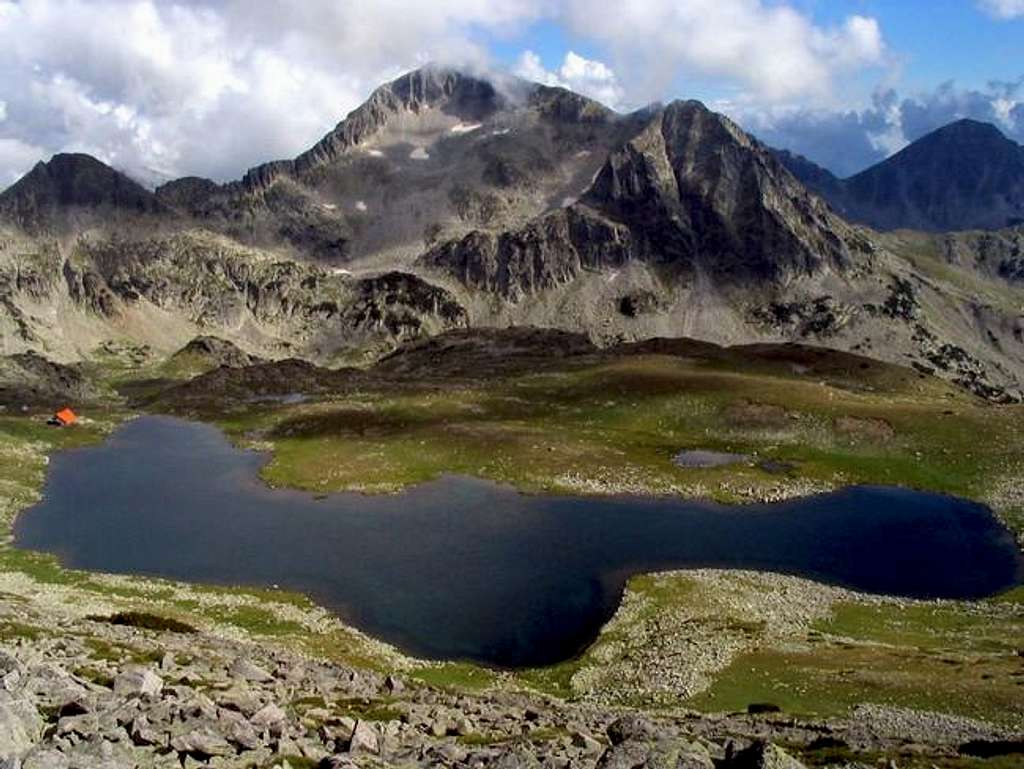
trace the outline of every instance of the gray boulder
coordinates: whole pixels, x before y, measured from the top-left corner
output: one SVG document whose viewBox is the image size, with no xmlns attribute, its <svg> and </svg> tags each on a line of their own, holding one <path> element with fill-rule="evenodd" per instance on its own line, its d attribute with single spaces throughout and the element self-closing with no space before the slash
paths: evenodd
<svg viewBox="0 0 1024 769">
<path fill-rule="evenodd" d="M 34 704 L 26 698 L 11 696 L 4 691 L 0 696 L 0 757 L 19 756 L 26 752 L 40 739 L 43 726 L 43 721 Z"/>
<path fill-rule="evenodd" d="M 22 769 L 69 769 L 69 759 L 62 753 L 53 749 L 42 749 L 33 751 L 26 755 L 22 763 Z"/>
<path fill-rule="evenodd" d="M 781 748 L 769 742 L 756 742 L 746 749 L 736 754 L 726 765 L 728 769 L 806 769 L 804 764 L 790 756 Z"/>
<path fill-rule="evenodd" d="M 279 730 L 281 726 L 286 720 L 286 714 L 280 707 L 272 703 L 265 706 L 255 713 L 250 719 L 252 726 L 260 730 Z"/>
<path fill-rule="evenodd" d="M 156 696 L 162 691 L 164 683 L 162 678 L 148 668 L 138 667 L 140 668 L 130 668 L 117 675 L 114 680 L 114 691 L 116 695 L 128 697 L 137 696 Z"/>
<path fill-rule="evenodd" d="M 349 745 L 348 752 L 355 755 L 362 754 L 378 754 L 380 749 L 378 734 L 374 728 L 366 721 L 361 720 L 356 723 Z"/>
<path fill-rule="evenodd" d="M 228 670 L 233 677 L 244 679 L 251 682 L 262 683 L 267 683 L 275 679 L 272 674 L 244 658 L 238 657 Z"/>
<path fill-rule="evenodd" d="M 210 758 L 217 756 L 235 756 L 236 750 L 223 736 L 207 729 L 196 729 L 171 739 L 170 746 L 178 752 L 194 756 L 199 756 Z"/>
</svg>

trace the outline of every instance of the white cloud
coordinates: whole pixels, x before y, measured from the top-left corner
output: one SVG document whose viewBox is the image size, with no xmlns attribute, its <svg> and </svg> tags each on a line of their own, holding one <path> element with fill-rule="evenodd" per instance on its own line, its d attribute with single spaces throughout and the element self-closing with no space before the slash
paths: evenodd
<svg viewBox="0 0 1024 769">
<path fill-rule="evenodd" d="M 883 62 L 887 55 L 880 28 L 874 19 L 854 15 L 833 27 L 819 26 L 791 0 L 466 0 L 344 2 L 329 0 L 0 0 L 0 139 L 19 149 L 0 156 L 0 178 L 29 169 L 38 157 L 27 157 L 25 148 L 38 148 L 40 158 L 65 149 L 87 151 L 146 181 L 194 173 L 220 179 L 236 178 L 248 167 L 272 158 L 294 156 L 314 143 L 381 82 L 428 61 L 486 67 L 489 58 L 483 39 L 515 40 L 517 32 L 533 21 L 547 18 L 602 52 L 598 61 L 570 51 L 553 71 L 545 70 L 537 56 L 527 51 L 518 63 L 520 73 L 537 80 L 564 85 L 615 107 L 669 97 L 678 79 L 710 78 L 745 104 L 783 102 L 801 105 L 826 103 L 841 78 Z"/>
<path fill-rule="evenodd" d="M 515 74 L 526 79 L 554 86 L 561 86 L 590 97 L 612 108 L 620 107 L 624 97 L 624 90 L 619 84 L 615 73 L 603 62 L 585 58 L 572 51 L 568 52 L 557 72 L 547 71 L 537 53 L 527 49 L 520 57 L 515 68 Z"/>
<path fill-rule="evenodd" d="M 0 187 L 6 186 L 16 181 L 24 171 L 30 169 L 43 155 L 45 151 L 41 148 L 16 139 L 0 138 Z"/>
<path fill-rule="evenodd" d="M 0 137 L 43 148 L 42 156 L 73 149 L 89 152 L 145 180 L 197 173 L 220 179 L 236 178 L 248 167 L 270 159 L 293 156 L 314 143 L 381 82 L 428 61 L 484 62 L 486 55 L 466 31 L 472 26 L 507 29 L 540 13 L 537 0 L 438 0 L 428 4 L 391 0 L 369 3 L 342 3 L 331 0 L 260 0 L 180 0 L 176 3 L 141 0 L 0 0 L 0 100 L 6 104 L 6 120 L 0 122 Z M 27 170 L 37 158 L 20 166 L 0 165 L 0 175 Z"/>
<path fill-rule="evenodd" d="M 635 97 L 645 100 L 662 98 L 667 87 L 680 76 L 717 78 L 740 89 L 742 99 L 760 101 L 831 99 L 835 79 L 844 73 L 885 63 L 886 47 L 876 19 L 853 15 L 837 27 L 821 27 L 790 5 L 752 0 L 633 0 L 625 4 L 618 0 L 566 0 L 566 19 L 574 33 L 603 44 L 613 51 L 616 71 L 627 80 Z"/>
<path fill-rule="evenodd" d="M 1024 17 L 1024 0 L 979 0 L 979 4 L 981 8 L 996 18 L 1009 20 L 1020 17 Z"/>
</svg>

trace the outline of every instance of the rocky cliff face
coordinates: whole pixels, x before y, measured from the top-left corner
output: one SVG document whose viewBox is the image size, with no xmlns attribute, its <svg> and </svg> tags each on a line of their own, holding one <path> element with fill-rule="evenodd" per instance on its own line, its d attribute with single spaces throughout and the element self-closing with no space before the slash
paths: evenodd
<svg viewBox="0 0 1024 769">
<path fill-rule="evenodd" d="M 822 270 L 842 271 L 852 266 L 858 253 L 870 253 L 870 242 L 835 216 L 820 200 L 807 192 L 764 148 L 729 121 L 695 102 L 677 102 L 654 114 L 640 133 L 610 154 L 579 202 L 541 217 L 518 229 L 496 235 L 480 231 L 435 247 L 422 258 L 421 264 L 449 272 L 467 286 L 498 292 L 510 300 L 571 281 L 583 270 L 619 268 L 631 261 L 668 266 L 681 273 L 710 275 L 717 282 L 745 285 L 755 281 L 781 282 L 794 275 L 810 275 Z"/>
<path fill-rule="evenodd" d="M 1007 138 L 993 125 L 970 120 L 960 120 L 919 139 L 897 154 L 849 179 L 839 180 L 810 161 L 782 152 L 779 158 L 803 183 L 826 199 L 846 218 L 883 230 L 910 229 L 937 232 L 976 229 L 995 230 L 1024 223 L 1024 148 Z"/>
<path fill-rule="evenodd" d="M 277 259 L 205 233 L 193 232 L 135 240 L 117 237 L 82 239 L 67 249 L 56 242 L 40 252 L 20 252 L 15 245 L 0 266 L 0 306 L 11 329 L 4 342 L 16 349 L 40 349 L 57 358 L 80 358 L 107 336 L 132 339 L 170 352 L 201 331 L 236 339 L 247 349 L 273 357 L 297 353 L 323 361 L 341 353 L 388 350 L 399 342 L 467 324 L 467 313 L 450 293 L 409 273 L 395 271 L 359 277 L 287 259 Z M 29 249 L 37 243 L 20 243 Z"/>
<path fill-rule="evenodd" d="M 1016 286 L 1024 285 L 1024 225 L 1014 228 L 992 232 L 968 232 L 947 234 L 936 236 L 939 248 L 944 259 L 954 265 L 976 269 Z"/>
<path fill-rule="evenodd" d="M 254 246 L 286 246 L 305 256 L 332 263 L 372 259 L 384 251 L 399 263 L 407 262 L 443 234 L 481 226 L 497 230 L 543 212 L 552 202 L 579 194 L 603 157 L 629 124 L 595 102 L 567 91 L 509 78 L 501 82 L 441 68 L 426 67 L 382 86 L 316 145 L 292 160 L 276 161 L 253 168 L 240 181 L 220 186 L 199 178 L 174 181 L 156 190 L 159 200 L 211 227 Z"/>
</svg>

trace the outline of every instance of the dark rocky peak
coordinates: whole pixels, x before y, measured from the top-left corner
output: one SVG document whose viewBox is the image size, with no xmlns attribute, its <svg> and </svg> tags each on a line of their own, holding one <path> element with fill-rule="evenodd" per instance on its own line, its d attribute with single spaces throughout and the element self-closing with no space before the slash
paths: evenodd
<svg viewBox="0 0 1024 769">
<path fill-rule="evenodd" d="M 676 101 L 654 114 L 648 126 L 617 152 L 611 154 L 583 201 L 629 226 L 645 258 L 691 266 L 698 265 L 722 277 L 776 279 L 792 273 L 807 274 L 826 264 L 841 269 L 852 259 L 842 236 L 849 229 L 812 195 L 762 145 L 729 120 L 695 101 Z"/>
<path fill-rule="evenodd" d="M 1005 228 L 1024 221 L 1024 148 L 1006 137 L 993 125 L 965 118 L 941 128 L 917 140 L 895 155 L 836 185 L 818 188 L 846 217 L 884 230 L 906 228 L 934 231 Z"/>
<path fill-rule="evenodd" d="M 133 213 L 154 213 L 165 209 L 154 194 L 125 175 L 87 154 L 56 154 L 49 162 L 40 162 L 33 169 L 0 195 L 0 211 L 22 226 L 34 228 L 50 224 L 53 217 L 63 209 L 74 208 L 96 209 L 109 207 Z"/>
<path fill-rule="evenodd" d="M 410 72 L 383 86 L 372 97 L 370 101 L 393 98 L 401 108 L 417 111 L 423 108 L 438 108 L 459 118 L 481 120 L 505 106 L 505 97 L 501 95 L 490 80 L 456 70 L 429 65 L 423 68 Z"/>
<path fill-rule="evenodd" d="M 200 177 L 190 176 L 170 181 L 160 186 L 154 191 L 158 200 L 170 207 L 185 211 L 194 212 L 202 209 L 209 200 L 223 190 L 222 186 L 209 179 Z"/>
<path fill-rule="evenodd" d="M 941 128 L 919 139 L 883 162 L 851 178 L 848 182 L 855 187 L 863 183 L 870 183 L 881 174 L 890 173 L 895 170 L 920 176 L 933 175 L 934 182 L 956 184 L 972 183 L 982 174 L 994 173 L 1004 176 L 1024 173 L 1024 148 L 1007 138 L 993 125 L 972 120 L 964 119 Z"/>
<path fill-rule="evenodd" d="M 987 148 L 998 146 L 1020 150 L 1020 146 L 1008 138 L 993 124 L 972 119 L 964 118 L 937 129 L 914 142 L 911 147 L 921 148 L 941 143 L 952 142 L 959 148 L 963 149 L 975 146 Z"/>
</svg>

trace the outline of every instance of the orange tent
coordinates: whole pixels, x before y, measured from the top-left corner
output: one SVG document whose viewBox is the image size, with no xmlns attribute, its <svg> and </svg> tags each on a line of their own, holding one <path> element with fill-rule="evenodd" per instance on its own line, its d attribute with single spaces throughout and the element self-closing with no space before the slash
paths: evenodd
<svg viewBox="0 0 1024 769">
<path fill-rule="evenodd" d="M 65 408 L 55 413 L 54 420 L 62 426 L 66 426 L 72 424 L 77 421 L 77 415 L 69 408 L 65 407 Z"/>
</svg>

